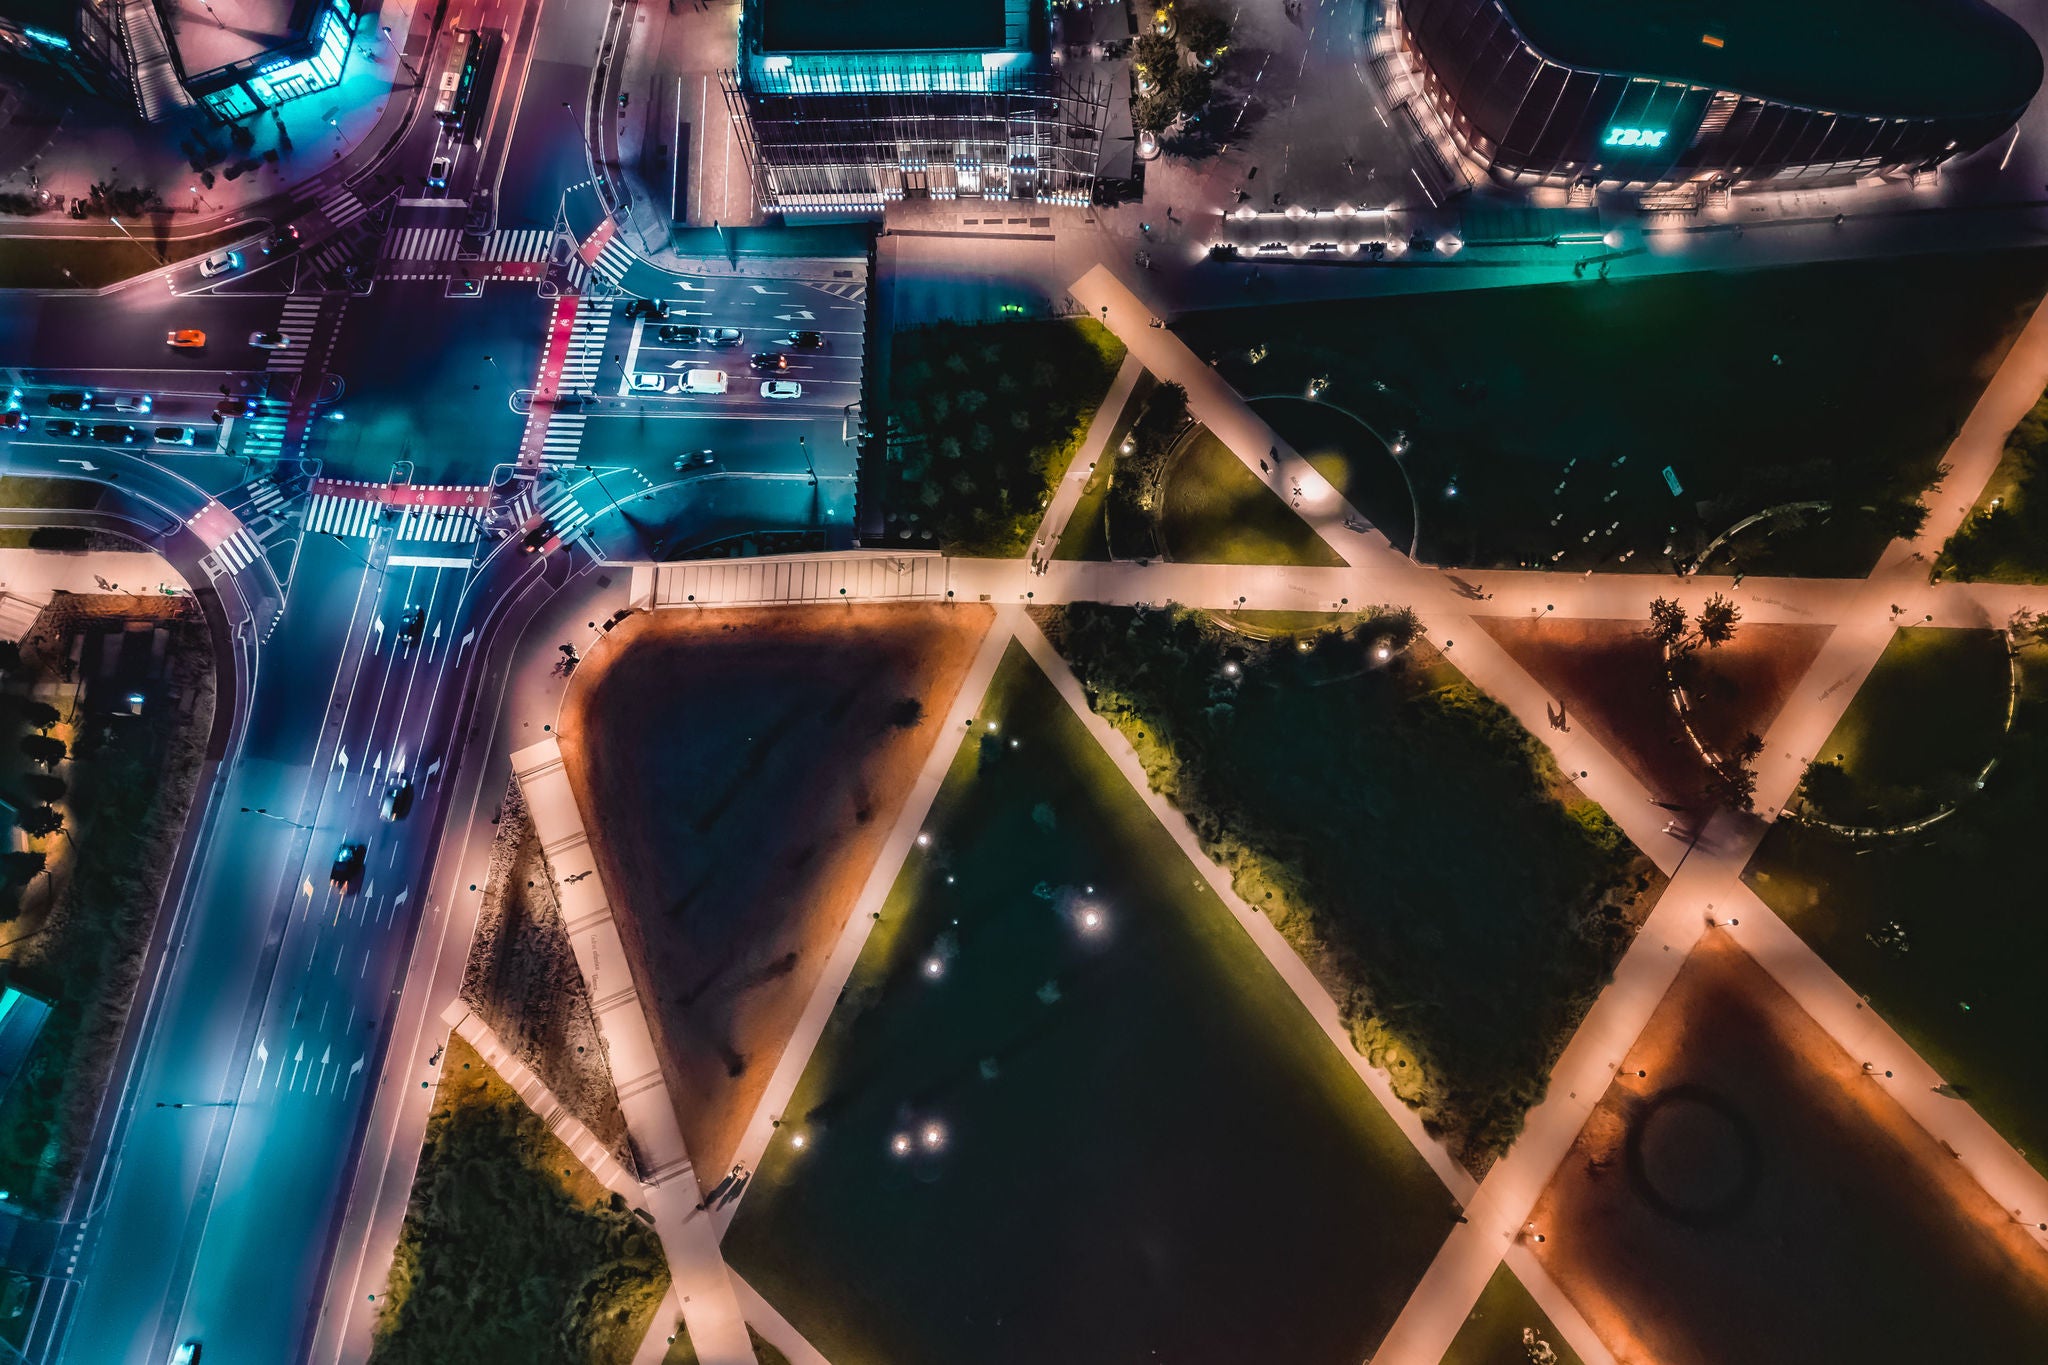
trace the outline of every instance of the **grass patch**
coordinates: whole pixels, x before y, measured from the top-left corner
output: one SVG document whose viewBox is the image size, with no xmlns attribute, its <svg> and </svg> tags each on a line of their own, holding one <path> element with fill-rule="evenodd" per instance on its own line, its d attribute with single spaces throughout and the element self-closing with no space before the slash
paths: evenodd
<svg viewBox="0 0 2048 1365">
<path fill-rule="evenodd" d="M 102 493 L 102 486 L 89 481 L 0 475 L 0 506 L 12 508 L 30 508 L 60 510 L 83 510 L 97 507 Z"/>
<path fill-rule="evenodd" d="M 1986 788 L 1948 818 L 1912 838 L 1857 843 L 1786 820 L 1774 825 L 1745 874 L 1756 891 L 1966 1099 L 2041 1171 L 2048 1174 L 2048 1054 L 2039 1045 L 2039 964 L 2048 958 L 2048 920 L 2041 917 L 2039 879 L 2026 855 L 2048 825 L 2048 656 L 2034 647 L 2021 652 L 2022 686 L 2018 709 Z"/>
<path fill-rule="evenodd" d="M 566 1362 L 619 1365 L 632 1359 L 670 1282 L 657 1238 L 573 1158 L 545 1124 L 461 1037 L 450 1039 L 406 1219 L 380 1312 L 371 1360 L 379 1365 L 421 1362 L 433 1365 L 562 1365 Z"/>
<path fill-rule="evenodd" d="M 1037 669 L 1013 644 L 926 822 L 934 843 L 905 866 L 724 1244 L 730 1261 L 837 1365 L 1117 1364 L 1154 1358 L 1198 1365 L 1281 1359 L 1293 1365 L 1357 1365 L 1384 1334 L 1450 1226 L 1449 1196 Z M 939 1123 L 944 1142 L 928 1153 L 923 1130 Z M 908 1157 L 892 1154 L 895 1136 L 911 1138 Z"/>
<path fill-rule="evenodd" d="M 1936 560 L 1936 575 L 1968 580 L 2035 584 L 2048 579 L 2048 487 L 2037 486 L 2048 449 L 2048 396 L 2044 396 L 2010 433 L 2002 457 L 1972 511 Z"/>
<path fill-rule="evenodd" d="M 1184 563 L 1292 564 L 1341 568 L 1346 562 L 1271 489 L 1250 472 L 1228 447 L 1204 427 L 1196 426 L 1183 437 L 1165 477 L 1159 521 L 1160 536 L 1169 558 Z"/>
<path fill-rule="evenodd" d="M 54 900 L 39 926 L 24 921 L 3 930 L 9 969 L 20 985 L 52 1001 L 52 1011 L 0 1109 L 0 1184 L 12 1201 L 38 1213 L 51 1210 L 70 1188 L 124 1027 L 154 919 L 204 759 L 214 699 L 214 661 L 207 631 L 187 602 L 168 606 L 159 598 L 158 609 L 188 611 L 191 619 L 164 620 L 171 630 L 164 681 L 151 685 L 152 703 L 140 717 L 91 717 L 75 712 L 71 697 L 53 687 L 77 623 L 52 624 L 54 608 L 46 609 L 26 651 L 31 678 L 68 719 L 50 732 L 69 745 L 70 757 L 53 771 L 69 786 L 60 804 L 68 829 L 39 841 L 55 875 Z M 12 748 L 26 727 L 14 710 L 24 698 L 11 695 L 5 742 Z M 18 776 L 3 795 L 27 809 Z"/>
<path fill-rule="evenodd" d="M 1516 1276 L 1505 1264 L 1498 1266 L 1484 1291 L 1439 1365 L 1581 1365 L 1580 1357 L 1570 1348 Z"/>
<path fill-rule="evenodd" d="M 1112 478 L 1122 443 L 1129 434 L 1158 383 L 1149 371 L 1141 372 L 1103 448 L 1103 452 L 1089 476 L 1053 555 L 1061 560 L 1106 561 L 1112 557 L 1107 518 Z"/>
<path fill-rule="evenodd" d="M 1381 531 L 1396 549 L 1407 553 L 1415 536 L 1415 504 L 1400 466 L 1378 437 L 1360 419 L 1329 404 L 1298 396 L 1260 398 L 1249 405 L 1368 521 Z"/>
<path fill-rule="evenodd" d="M 1197 613 L 1073 605 L 1048 624 L 1089 689 L 1093 705 L 1137 746 L 1153 785 L 1183 810 L 1213 857 L 1232 869 L 1239 894 L 1264 909 L 1334 992 L 1358 1046 L 1467 1164 L 1480 1170 L 1519 1132 L 1525 1110 L 1542 1096 L 1550 1065 L 1619 958 L 1662 881 L 1599 807 L 1566 782 L 1547 752 L 1510 714 L 1414 639 L 1413 617 L 1389 612 L 1354 628 L 1262 646 L 1218 630 Z"/>
<path fill-rule="evenodd" d="M 1995 630 L 1916 627 L 1896 633 L 1807 772 L 1800 792 L 1807 806 L 1826 820 L 1855 827 L 1912 821 L 1971 795 L 1977 775 L 2001 747 L 2012 678 L 2011 662 L 2004 633 Z"/>
<path fill-rule="evenodd" d="M 1124 346 L 1092 318 L 968 325 L 949 322 L 896 332 L 891 340 L 890 431 L 878 485 L 887 542 L 923 547 L 930 541 L 951 554 L 1012 557 L 1024 554 L 1035 525 L 1123 360 Z"/>
<path fill-rule="evenodd" d="M 1742 517 L 1791 501 L 1828 500 L 1833 512 L 1797 528 L 1782 520 L 1746 533 L 1713 561 L 1715 569 L 1861 576 L 1908 521 L 1950 441 L 2048 284 L 2048 252 L 2030 250 L 1818 264 L 1745 272 L 1715 271 L 1632 280 L 1213 310 L 1184 317 L 1175 329 L 1244 394 L 1303 394 L 1311 377 L 1329 377 L 1328 399 L 1413 442 L 1404 460 L 1421 496 L 1421 558 L 1438 563 L 1586 568 L 1664 564 L 1664 546 L 1693 555 Z M 1674 497 L 1660 472 L 1669 465 L 1685 491 Z"/>
<path fill-rule="evenodd" d="M 0 289 L 96 289 L 161 268 L 168 261 L 174 263 L 210 253 L 251 236 L 261 224 L 244 223 L 200 237 L 156 240 L 147 230 L 138 235 L 151 249 L 125 238 L 103 239 L 36 237 L 0 238 Z"/>
</svg>

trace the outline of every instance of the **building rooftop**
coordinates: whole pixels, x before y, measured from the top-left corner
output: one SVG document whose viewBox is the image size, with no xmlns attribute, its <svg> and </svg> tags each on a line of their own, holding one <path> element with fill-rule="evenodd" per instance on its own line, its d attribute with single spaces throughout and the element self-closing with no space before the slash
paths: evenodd
<svg viewBox="0 0 2048 1365">
<path fill-rule="evenodd" d="M 1017 0 L 863 0 L 759 0 L 760 51 L 771 53 L 920 51 L 943 50 L 1001 51 L 1010 46 L 1008 10 L 1023 8 Z"/>
<path fill-rule="evenodd" d="M 1500 0 L 1512 19 L 1539 51 L 1566 65 L 1648 75 L 1761 96 L 1824 110 L 1887 116 L 1949 116 L 2016 111 L 2030 100 L 2042 81 L 2042 56 L 2031 38 L 2016 22 L 1979 0 Z"/>
<path fill-rule="evenodd" d="M 187 76 L 194 76 L 286 46 L 304 36 L 314 7 L 303 0 L 173 0 L 163 8 L 171 19 L 169 37 Z"/>
</svg>

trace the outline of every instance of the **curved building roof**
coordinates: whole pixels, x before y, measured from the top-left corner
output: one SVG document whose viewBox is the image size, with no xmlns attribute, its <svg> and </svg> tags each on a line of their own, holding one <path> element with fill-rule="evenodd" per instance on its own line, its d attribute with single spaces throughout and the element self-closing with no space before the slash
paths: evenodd
<svg viewBox="0 0 2048 1365">
<path fill-rule="evenodd" d="M 1823 110 L 1894 117 L 1939 117 L 2015 111 L 2030 101 L 2042 82 L 2043 58 L 2031 37 L 2013 20 L 1979 0 L 1498 0 L 1531 44 L 1554 61 L 1572 67 L 1632 73 L 1709 86 Z"/>
</svg>

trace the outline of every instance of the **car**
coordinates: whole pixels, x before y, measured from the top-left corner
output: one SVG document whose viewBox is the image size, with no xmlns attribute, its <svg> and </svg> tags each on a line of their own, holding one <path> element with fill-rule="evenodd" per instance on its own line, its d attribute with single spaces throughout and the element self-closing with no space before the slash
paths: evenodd
<svg viewBox="0 0 2048 1365">
<path fill-rule="evenodd" d="M 90 391 L 53 391 L 46 396 L 46 404 L 56 410 L 76 412 L 85 410 L 90 406 L 93 396 Z"/>
<path fill-rule="evenodd" d="M 716 347 L 725 348 L 739 346 L 744 339 L 744 334 L 740 329 L 729 327 L 705 329 L 703 336 L 704 343 Z"/>
<path fill-rule="evenodd" d="M 167 344 L 173 348 L 188 349 L 202 348 L 206 343 L 206 335 L 204 331 L 196 329 L 180 329 L 167 332 Z"/>
<path fill-rule="evenodd" d="M 191 427 L 183 426 L 157 426 L 152 433 L 153 440 L 159 444 L 189 446 L 194 445 L 195 433 Z"/>
<path fill-rule="evenodd" d="M 802 392 L 800 383 L 788 380 L 768 380 L 761 384 L 761 396 L 766 399 L 794 399 L 800 397 Z"/>
<path fill-rule="evenodd" d="M 202 278 L 213 278 L 240 268 L 242 264 L 242 258 L 239 252 L 225 251 L 207 257 L 200 262 L 199 271 Z"/>
<path fill-rule="evenodd" d="M 521 543 L 522 553 L 531 554 L 545 552 L 553 538 L 552 533 L 545 515 L 537 514 L 527 521 L 521 528 Z"/>
<path fill-rule="evenodd" d="M 136 444 L 142 434 L 134 427 L 124 424 L 99 424 L 92 427 L 92 438 L 96 441 L 108 444 Z"/>
<path fill-rule="evenodd" d="M 403 818 L 409 812 L 414 796 L 414 787 L 410 779 L 400 776 L 392 779 L 384 791 L 380 805 L 380 817 L 387 822 L 394 822 Z"/>
<path fill-rule="evenodd" d="M 0 413 L 0 430 L 25 430 L 28 426 L 28 420 L 23 412 L 11 409 Z"/>
<path fill-rule="evenodd" d="M 427 184 L 431 187 L 445 187 L 452 167 L 451 158 L 444 156 L 433 158 L 427 177 Z"/>
<path fill-rule="evenodd" d="M 239 417 L 251 415 L 256 409 L 255 401 L 249 398 L 237 397 L 225 397 L 216 404 L 211 417 L 217 423 L 228 417 Z"/>
<path fill-rule="evenodd" d="M 658 300 L 636 299 L 628 302 L 623 311 L 623 316 L 629 320 L 641 317 L 658 322 L 667 320 L 670 315 L 670 305 Z"/>
<path fill-rule="evenodd" d="M 197 1365 L 200 1357 L 201 1345 L 197 1339 L 191 1339 L 175 1348 L 170 1358 L 170 1365 Z"/>
<path fill-rule="evenodd" d="M 771 352 L 756 354 L 750 357 L 749 365 L 756 372 L 780 373 L 788 370 L 788 357 L 782 353 Z"/>
<path fill-rule="evenodd" d="M 686 370 L 680 392 L 699 395 L 722 394 L 728 390 L 728 375 L 723 371 L 705 368 Z"/>
<path fill-rule="evenodd" d="M 786 343 L 800 350 L 820 350 L 824 348 L 825 342 L 822 334 L 815 331 L 797 331 L 789 334 Z"/>
<path fill-rule="evenodd" d="M 76 437 L 83 434 L 84 428 L 80 422 L 69 419 L 54 419 L 46 421 L 45 428 L 46 433 L 53 436 Z"/>
<path fill-rule="evenodd" d="M 654 373 L 636 372 L 631 375 L 630 382 L 631 389 L 637 392 L 663 393 L 666 389 L 667 383 L 664 377 Z"/>
<path fill-rule="evenodd" d="M 294 225 L 289 225 L 285 228 L 272 233 L 265 238 L 261 249 L 265 255 L 283 254 L 297 249 L 300 239 L 300 230 Z"/>
<path fill-rule="evenodd" d="M 339 848 L 330 870 L 330 882 L 337 890 L 346 891 L 362 878 L 366 861 L 366 846 L 358 842 L 344 842 Z"/>
<path fill-rule="evenodd" d="M 657 334 L 659 340 L 664 343 L 688 345 L 701 343 L 702 331 L 698 326 L 679 324 L 666 324 L 659 327 Z"/>
<path fill-rule="evenodd" d="M 249 345 L 255 348 L 269 350 L 283 349 L 291 345 L 291 338 L 284 333 L 272 331 L 256 331 L 249 336 Z"/>
<path fill-rule="evenodd" d="M 153 397 L 147 394 L 137 395 L 95 395 L 88 406 L 95 410 L 109 410 L 118 412 L 146 414 L 153 410 Z"/>
<path fill-rule="evenodd" d="M 402 614 L 398 630 L 398 641 L 401 648 L 409 650 L 417 645 L 422 637 L 426 616 L 426 610 L 423 606 L 413 605 L 407 607 Z"/>
</svg>

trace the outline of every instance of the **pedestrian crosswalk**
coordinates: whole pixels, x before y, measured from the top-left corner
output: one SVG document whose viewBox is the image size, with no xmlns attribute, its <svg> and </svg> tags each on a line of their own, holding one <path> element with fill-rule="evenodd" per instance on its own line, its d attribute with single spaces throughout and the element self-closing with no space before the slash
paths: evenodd
<svg viewBox="0 0 2048 1365">
<path fill-rule="evenodd" d="M 455 259 L 462 230 L 460 226 L 450 227 L 409 227 L 400 229 L 390 235 L 387 260 L 444 261 Z"/>
<path fill-rule="evenodd" d="M 571 338 L 559 379 L 558 388 L 561 393 L 589 393 L 593 390 L 613 316 L 608 300 L 585 298 L 579 301 Z"/>
<path fill-rule="evenodd" d="M 245 432 L 241 453 L 246 457 L 258 460 L 274 460 L 282 457 L 288 422 L 287 417 L 281 413 L 254 415 L 245 419 Z"/>
<path fill-rule="evenodd" d="M 245 529 L 237 529 L 230 537 L 214 549 L 214 557 L 226 574 L 238 573 L 259 558 L 263 553 L 261 544 Z"/>
<path fill-rule="evenodd" d="M 591 519 L 591 513 L 582 506 L 572 487 L 556 481 L 538 490 L 532 487 L 525 488 L 511 503 L 511 524 L 521 527 L 538 512 L 553 535 L 567 541 Z"/>
<path fill-rule="evenodd" d="M 273 478 L 265 477 L 245 485 L 250 507 L 259 515 L 273 512 L 288 500 Z"/>
<path fill-rule="evenodd" d="M 543 438 L 541 459 L 543 463 L 570 463 L 575 461 L 579 453 L 587 419 L 587 414 L 556 412 L 551 414 Z"/>
<path fill-rule="evenodd" d="M 315 493 L 308 499 L 304 512 L 303 528 L 306 534 L 322 534 L 352 537 L 367 537 L 377 523 L 383 503 L 375 499 L 339 496 L 327 493 Z"/>
<path fill-rule="evenodd" d="M 344 188 L 319 205 L 320 214 L 335 228 L 341 228 L 363 215 L 368 208 L 351 192 Z"/>
<path fill-rule="evenodd" d="M 394 539 L 450 543 L 475 541 L 481 533 L 482 509 L 464 506 L 420 506 L 406 506 L 398 525 Z"/>
<path fill-rule="evenodd" d="M 617 236 L 606 241 L 593 265 L 594 272 L 614 284 L 618 284 L 636 262 L 636 258 Z"/>
<path fill-rule="evenodd" d="M 286 300 L 277 328 L 288 340 L 285 346 L 269 352 L 267 366 L 271 371 L 292 373 L 303 369 L 323 300 L 317 296 L 294 296 Z"/>
<path fill-rule="evenodd" d="M 539 262 L 549 259 L 554 233 L 549 229 L 522 229 L 496 231 L 487 239 L 482 255 L 482 260 L 495 262 L 506 261 Z"/>
</svg>

